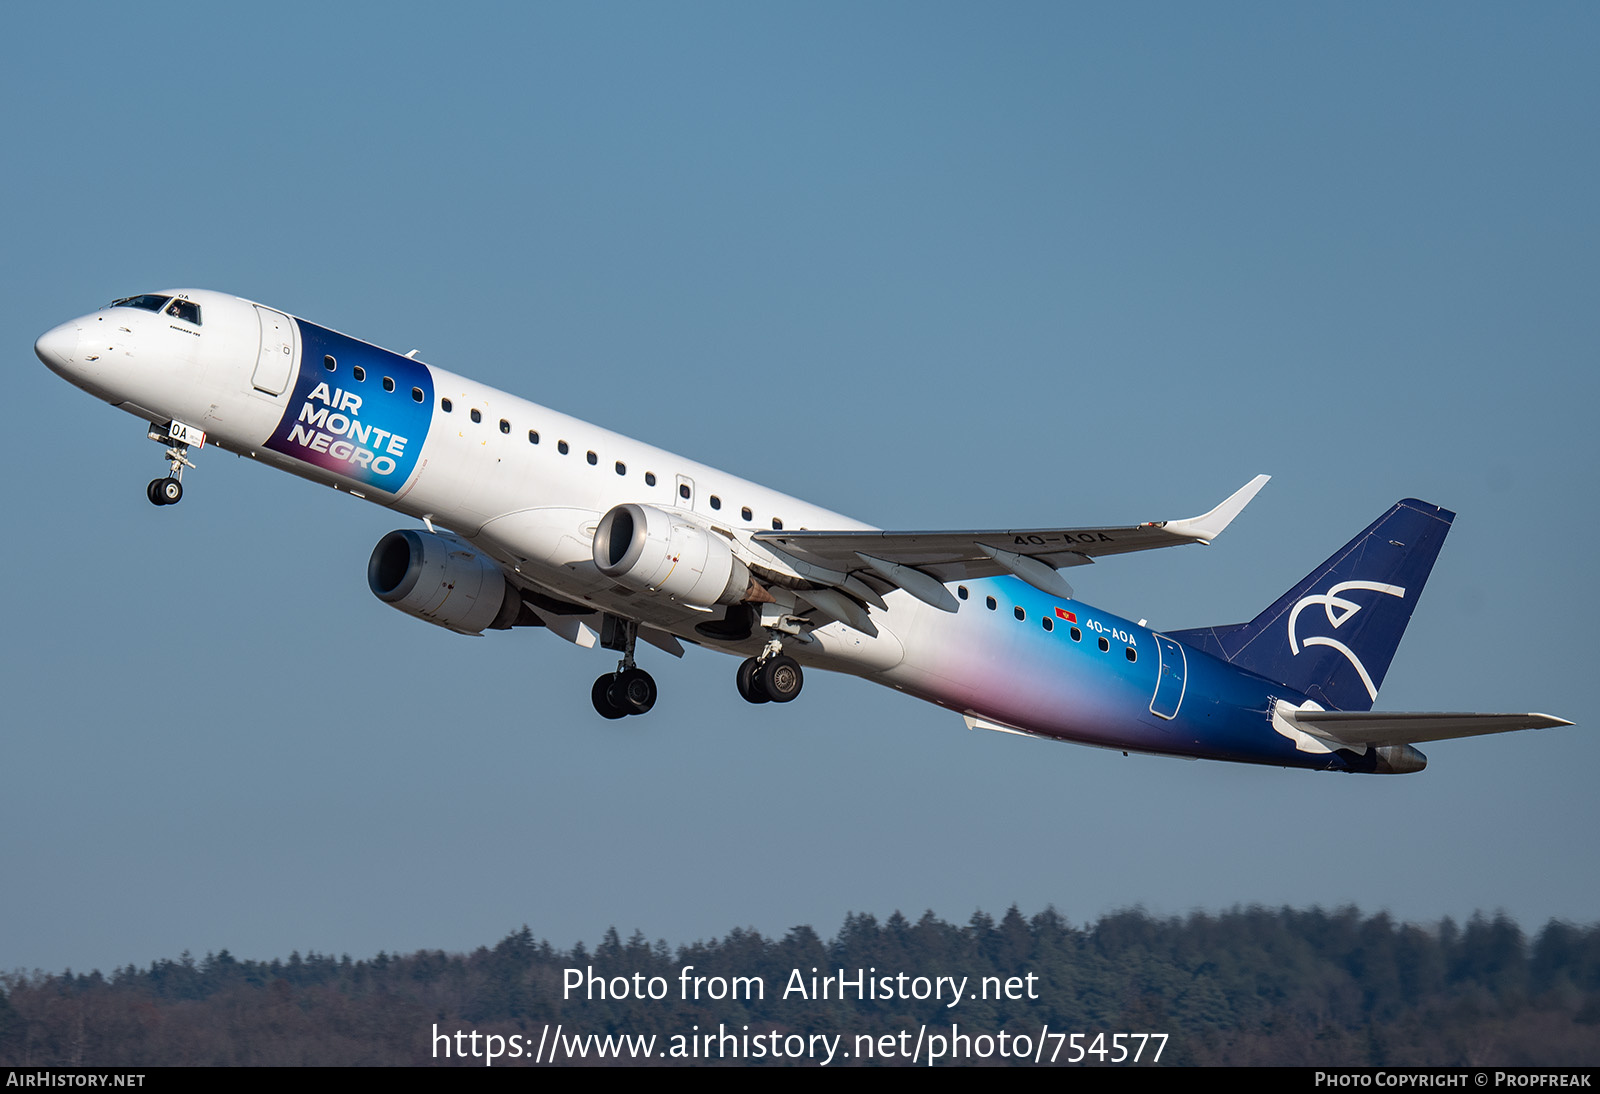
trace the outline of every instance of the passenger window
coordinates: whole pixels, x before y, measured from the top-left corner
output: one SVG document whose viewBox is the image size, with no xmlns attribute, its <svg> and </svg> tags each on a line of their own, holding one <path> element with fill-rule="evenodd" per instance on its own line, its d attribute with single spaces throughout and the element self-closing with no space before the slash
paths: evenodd
<svg viewBox="0 0 1600 1094">
<path fill-rule="evenodd" d="M 167 310 L 168 315 L 194 325 L 200 325 L 201 321 L 199 306 L 193 302 L 179 299 L 174 301 Z"/>
<path fill-rule="evenodd" d="M 997 602 L 993 595 L 985 598 L 986 607 L 992 611 L 997 609 Z"/>
<path fill-rule="evenodd" d="M 691 499 L 691 487 L 686 483 L 680 483 L 678 489 L 679 494 L 682 499 L 687 500 Z"/>
<path fill-rule="evenodd" d="M 359 382 L 363 382 L 365 377 L 364 369 L 360 366 L 353 366 L 352 373 L 354 379 Z"/>
<path fill-rule="evenodd" d="M 747 522 L 753 520 L 753 514 L 750 507 L 746 506 L 741 508 L 741 518 Z"/>
<path fill-rule="evenodd" d="M 626 476 L 626 465 L 621 461 L 617 461 L 615 464 L 615 470 L 618 476 Z"/>
<path fill-rule="evenodd" d="M 1080 642 L 1082 636 L 1081 631 L 1078 627 L 1074 626 L 1070 629 L 1070 636 L 1073 642 Z"/>
<path fill-rule="evenodd" d="M 508 435 L 511 431 L 511 426 L 508 420 L 502 418 L 499 423 L 499 427 L 501 432 Z"/>
<path fill-rule="evenodd" d="M 652 472 L 645 472 L 645 481 L 648 486 L 655 486 L 657 481 L 655 474 Z"/>
<path fill-rule="evenodd" d="M 414 402 L 421 404 L 424 400 L 424 394 L 421 388 L 417 387 L 413 387 L 411 394 Z"/>
<path fill-rule="evenodd" d="M 473 408 L 470 412 L 471 420 L 475 423 L 481 423 L 482 419 L 481 411 L 477 408 Z"/>
<path fill-rule="evenodd" d="M 783 523 L 781 519 L 774 517 L 771 522 L 773 530 L 783 530 Z"/>
<path fill-rule="evenodd" d="M 327 371 L 332 372 L 336 371 L 336 359 L 331 355 L 325 355 L 324 362 L 324 366 Z"/>
<path fill-rule="evenodd" d="M 1101 637 L 1098 642 L 1099 649 L 1103 652 L 1109 652 L 1110 645 L 1108 639 Z"/>
<path fill-rule="evenodd" d="M 720 510 L 722 504 L 720 497 L 716 495 L 712 495 L 709 500 L 711 508 L 714 510 Z"/>
<path fill-rule="evenodd" d="M 385 392 L 393 392 L 395 389 L 395 381 L 390 377 L 384 376 L 382 380 L 382 385 Z"/>
<path fill-rule="evenodd" d="M 1025 610 L 1020 606 L 1016 606 L 1014 609 L 1014 616 L 1019 621 L 1025 621 L 1026 617 Z"/>
<path fill-rule="evenodd" d="M 1129 662 L 1133 663 L 1137 661 L 1137 652 L 1135 648 L 1130 646 L 1126 647 L 1125 654 Z"/>
<path fill-rule="evenodd" d="M 592 466 L 597 465 L 598 459 L 597 454 L 591 450 L 586 453 L 587 462 Z"/>
<path fill-rule="evenodd" d="M 963 585 L 958 587 L 957 593 L 959 598 L 964 601 L 969 598 L 969 592 L 966 586 Z"/>
<path fill-rule="evenodd" d="M 528 430 L 528 440 L 530 444 L 539 444 L 539 435 L 537 431 L 533 430 Z"/>
<path fill-rule="evenodd" d="M 565 455 L 570 451 L 568 443 L 564 440 L 560 440 L 558 443 L 558 450 L 560 454 Z"/>
<path fill-rule="evenodd" d="M 1053 619 L 1047 616 L 1041 617 L 1043 629 L 1048 632 L 1053 631 Z"/>
<path fill-rule="evenodd" d="M 453 408 L 452 401 L 448 397 L 444 398 L 441 398 L 440 405 L 443 412 L 448 413 L 452 412 Z"/>
</svg>

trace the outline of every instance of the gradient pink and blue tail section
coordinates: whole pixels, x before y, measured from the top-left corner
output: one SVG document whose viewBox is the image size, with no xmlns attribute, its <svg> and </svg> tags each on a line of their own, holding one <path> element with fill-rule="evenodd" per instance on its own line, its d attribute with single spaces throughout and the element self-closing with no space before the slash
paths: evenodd
<svg viewBox="0 0 1600 1094">
<path fill-rule="evenodd" d="M 416 464 L 431 423 L 435 391 L 430 368 L 423 363 L 297 319 L 302 347 L 299 374 L 288 407 L 265 447 L 369 487 L 397 494 L 408 480 Z"/>
<path fill-rule="evenodd" d="M 1370 710 L 1456 514 L 1418 499 L 1404 499 L 1390 509 L 1249 623 L 1170 632 L 1171 637 L 1231 664 L 1299 692 L 1328 710 Z"/>
</svg>

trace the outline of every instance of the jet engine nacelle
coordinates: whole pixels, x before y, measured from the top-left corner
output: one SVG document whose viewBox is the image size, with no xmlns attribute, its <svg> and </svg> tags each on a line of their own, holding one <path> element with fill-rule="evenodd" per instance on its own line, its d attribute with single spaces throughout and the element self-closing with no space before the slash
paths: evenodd
<svg viewBox="0 0 1600 1094">
<path fill-rule="evenodd" d="M 748 567 L 734 555 L 729 539 L 682 513 L 653 506 L 628 503 L 611 508 L 600 521 L 593 540 L 593 559 L 599 571 L 623 584 L 665 594 L 694 607 L 707 608 L 715 604 L 732 605 L 745 599 L 751 581 Z"/>
<path fill-rule="evenodd" d="M 522 607 L 521 597 L 492 558 L 453 536 L 410 530 L 388 532 L 377 544 L 368 563 L 368 586 L 379 599 L 408 614 L 459 633 L 478 634 L 487 629 L 511 628 Z"/>
</svg>

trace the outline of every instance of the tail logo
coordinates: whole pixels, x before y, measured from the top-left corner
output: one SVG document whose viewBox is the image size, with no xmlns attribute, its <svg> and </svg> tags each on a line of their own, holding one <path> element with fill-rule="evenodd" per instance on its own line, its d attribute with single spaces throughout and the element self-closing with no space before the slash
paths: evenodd
<svg viewBox="0 0 1600 1094">
<path fill-rule="evenodd" d="M 1324 606 L 1328 623 L 1336 630 L 1361 610 L 1362 605 L 1338 595 L 1349 590 L 1367 590 L 1401 598 L 1405 597 L 1405 589 L 1397 586 L 1367 581 L 1348 581 L 1335 584 L 1324 594 L 1313 594 L 1302 598 L 1294 604 L 1288 618 L 1288 635 L 1292 655 L 1298 656 L 1301 646 L 1325 646 L 1336 650 L 1346 658 L 1359 675 L 1371 698 L 1376 699 L 1377 689 L 1362 662 L 1348 646 L 1331 637 L 1313 636 L 1300 641 L 1296 632 L 1297 619 L 1304 608 L 1316 604 Z"/>
</svg>

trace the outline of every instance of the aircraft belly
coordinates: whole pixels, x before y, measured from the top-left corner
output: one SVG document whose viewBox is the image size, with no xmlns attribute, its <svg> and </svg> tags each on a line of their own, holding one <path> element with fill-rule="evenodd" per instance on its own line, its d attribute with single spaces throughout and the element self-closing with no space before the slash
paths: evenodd
<svg viewBox="0 0 1600 1094">
<path fill-rule="evenodd" d="M 875 636 L 867 635 L 841 623 L 834 623 L 811 632 L 811 642 L 795 645 L 790 651 L 799 661 L 819 667 L 859 675 L 867 675 L 886 671 L 902 663 L 905 657 L 905 648 L 883 617 L 878 616 L 879 633 Z"/>
</svg>

